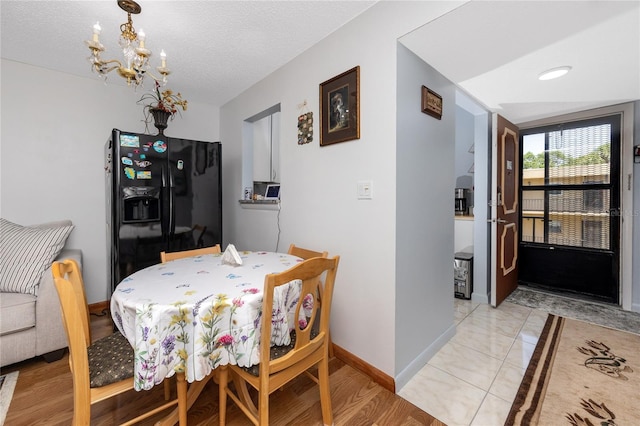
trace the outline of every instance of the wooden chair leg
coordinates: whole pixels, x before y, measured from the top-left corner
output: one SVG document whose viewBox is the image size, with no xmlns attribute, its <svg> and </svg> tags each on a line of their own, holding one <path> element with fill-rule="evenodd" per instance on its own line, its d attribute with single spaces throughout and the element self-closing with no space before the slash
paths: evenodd
<svg viewBox="0 0 640 426">
<path fill-rule="evenodd" d="M 329 380 L 329 370 L 328 359 L 324 358 L 318 365 L 318 380 L 319 386 L 321 407 L 323 420 L 324 425 L 333 425 L 333 415 L 331 407 L 330 385 Z"/>
<path fill-rule="evenodd" d="M 260 426 L 269 426 L 269 401 L 270 395 L 268 391 L 264 390 L 260 390 L 258 398 L 259 423 Z"/>
<path fill-rule="evenodd" d="M 234 374 L 233 377 L 234 384 L 239 401 L 243 404 L 252 415 L 256 418 L 259 416 L 258 409 L 254 403 L 249 392 L 249 389 L 246 382 L 240 377 L 236 374 Z"/>
</svg>

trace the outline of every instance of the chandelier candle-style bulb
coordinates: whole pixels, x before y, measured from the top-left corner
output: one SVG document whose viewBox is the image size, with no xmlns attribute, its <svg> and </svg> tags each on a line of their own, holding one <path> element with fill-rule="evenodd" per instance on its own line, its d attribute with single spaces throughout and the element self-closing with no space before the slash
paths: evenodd
<svg viewBox="0 0 640 426">
<path fill-rule="evenodd" d="M 100 28 L 99 22 L 95 22 L 97 23 L 93 25 L 93 41 L 95 42 L 99 42 L 99 35 L 101 31 L 101 26 Z"/>
<path fill-rule="evenodd" d="M 147 66 L 146 62 L 146 58 L 147 58 L 151 55 L 151 51 L 145 48 L 145 43 L 146 35 L 142 29 L 140 29 L 137 34 L 138 44 L 139 47 L 135 49 L 136 52 L 139 57 L 138 64 L 142 66 Z"/>
<path fill-rule="evenodd" d="M 92 39 L 85 42 L 91 51 L 92 55 L 89 59 L 91 63 L 95 66 L 100 63 L 99 52 L 104 51 L 104 46 L 100 43 L 99 39 L 99 35 L 101 31 L 101 28 L 98 21 L 93 26 L 93 32 Z"/>
<path fill-rule="evenodd" d="M 141 29 L 140 29 L 137 34 L 139 41 L 139 46 L 140 48 L 144 48 L 145 46 L 145 40 L 146 36 L 143 30 Z"/>
<path fill-rule="evenodd" d="M 167 77 L 170 73 L 170 71 L 166 66 L 166 58 L 167 56 L 164 50 L 161 50 L 161 66 L 160 66 L 156 68 L 158 72 L 162 75 L 162 79 L 161 80 L 163 85 L 167 83 Z M 158 81 L 157 78 L 156 81 Z"/>
</svg>

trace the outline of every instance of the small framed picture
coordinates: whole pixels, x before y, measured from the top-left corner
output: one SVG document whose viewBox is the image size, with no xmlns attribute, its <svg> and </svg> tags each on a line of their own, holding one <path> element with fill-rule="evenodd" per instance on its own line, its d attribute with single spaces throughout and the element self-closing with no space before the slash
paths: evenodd
<svg viewBox="0 0 640 426">
<path fill-rule="evenodd" d="M 320 145 L 324 146 L 360 138 L 359 93 L 359 65 L 349 70 L 320 84 L 320 116 L 321 122 Z"/>
<path fill-rule="evenodd" d="M 422 112 L 440 120 L 442 116 L 442 97 L 433 91 L 422 85 Z"/>
</svg>

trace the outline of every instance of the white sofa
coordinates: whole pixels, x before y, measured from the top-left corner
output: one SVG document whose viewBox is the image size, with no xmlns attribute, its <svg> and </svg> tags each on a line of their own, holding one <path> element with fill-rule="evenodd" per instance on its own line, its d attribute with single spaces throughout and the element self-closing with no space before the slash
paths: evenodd
<svg viewBox="0 0 640 426">
<path fill-rule="evenodd" d="M 62 221 L 27 227 L 22 227 L 2 219 L 2 273 L 0 277 L 2 284 L 0 295 L 0 367 L 36 357 L 41 355 L 49 362 L 59 359 L 64 355 L 64 351 L 67 346 L 67 340 L 62 320 L 59 298 L 54 283 L 51 270 L 51 256 L 57 259 L 72 258 L 82 265 L 82 250 L 63 248 L 66 239 L 73 228 L 70 221 Z M 9 288 L 4 282 L 12 278 L 12 265 L 25 260 L 33 259 L 34 253 L 41 254 L 37 261 L 46 261 L 46 265 L 33 269 L 33 275 L 37 281 L 36 285 L 28 289 Z M 50 236 L 56 233 L 57 245 L 43 255 L 43 251 L 23 246 L 31 238 L 31 243 L 42 241 L 42 236 Z M 15 255 L 16 246 L 28 253 L 22 255 Z M 19 241 L 12 243 L 12 238 Z M 57 230 L 48 231 L 53 228 Z M 41 245 L 46 246 L 48 242 Z"/>
</svg>

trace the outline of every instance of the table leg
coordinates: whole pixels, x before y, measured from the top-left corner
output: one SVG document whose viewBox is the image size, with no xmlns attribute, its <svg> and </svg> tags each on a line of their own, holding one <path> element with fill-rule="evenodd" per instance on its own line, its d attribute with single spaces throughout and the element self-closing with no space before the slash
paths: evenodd
<svg viewBox="0 0 640 426">
<path fill-rule="evenodd" d="M 195 402 L 208 382 L 213 377 L 213 371 L 210 375 L 199 381 L 193 383 L 187 387 L 187 384 L 184 373 L 176 373 L 178 400 L 178 407 L 160 421 L 159 420 L 154 426 L 174 426 L 177 422 L 181 426 L 187 426 L 187 411 Z"/>
<path fill-rule="evenodd" d="M 178 409 L 179 413 L 179 426 L 187 426 L 187 384 L 184 372 L 180 372 L 176 374 L 177 382 Z"/>
</svg>

